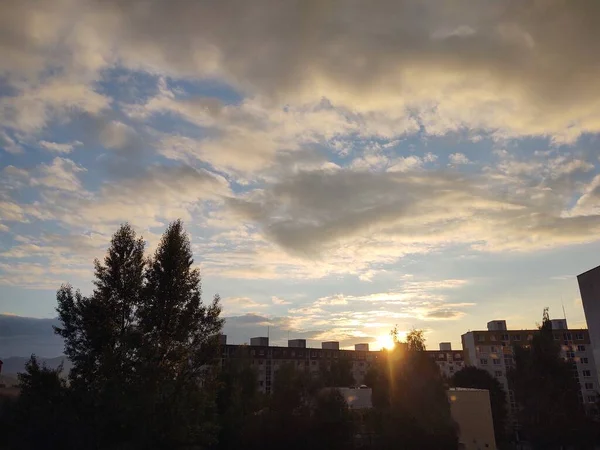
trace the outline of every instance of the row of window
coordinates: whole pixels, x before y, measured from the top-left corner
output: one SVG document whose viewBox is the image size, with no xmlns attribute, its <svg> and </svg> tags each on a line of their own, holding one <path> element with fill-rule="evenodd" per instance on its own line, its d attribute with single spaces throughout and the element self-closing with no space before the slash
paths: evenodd
<svg viewBox="0 0 600 450">
<path fill-rule="evenodd" d="M 510 335 L 505 333 L 500 335 L 500 341 L 513 341 L 518 342 L 522 340 L 522 334 L 514 334 Z M 561 340 L 561 338 L 565 341 L 573 341 L 573 333 L 566 332 L 561 334 L 556 332 L 554 335 L 554 340 Z M 477 335 L 477 339 L 480 343 L 486 341 L 489 336 L 489 341 L 496 341 L 497 339 L 496 334 L 491 334 L 481 333 Z M 584 340 L 585 338 L 584 333 L 578 332 L 574 334 L 575 338 L 574 340 Z M 533 340 L 533 334 L 527 334 L 527 340 Z"/>
</svg>

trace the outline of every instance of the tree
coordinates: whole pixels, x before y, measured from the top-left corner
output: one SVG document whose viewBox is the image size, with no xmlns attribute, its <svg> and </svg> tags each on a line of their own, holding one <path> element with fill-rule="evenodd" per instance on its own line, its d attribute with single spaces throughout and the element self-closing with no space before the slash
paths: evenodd
<svg viewBox="0 0 600 450">
<path fill-rule="evenodd" d="M 77 391 L 80 399 L 78 403 L 79 414 L 89 427 L 91 434 L 89 441 L 101 446 L 107 446 L 127 439 L 131 433 L 132 419 L 138 416 L 135 405 L 133 392 L 137 389 L 139 372 L 135 368 L 138 351 L 137 311 L 143 301 L 144 273 L 144 240 L 138 237 L 130 225 L 124 223 L 113 236 L 103 264 L 98 260 L 94 261 L 95 268 L 94 291 L 90 297 L 85 297 L 68 285 L 62 285 L 57 294 L 57 311 L 61 325 L 53 328 L 65 341 L 65 353 L 74 365 L 69 375 L 72 390 Z"/>
<path fill-rule="evenodd" d="M 422 352 L 426 350 L 424 334 L 424 330 L 413 329 L 406 335 L 407 350 L 415 352 Z"/>
<path fill-rule="evenodd" d="M 9 410 L 5 412 L 6 416 L 2 418 L 4 429 L 2 434 L 3 444 L 8 448 L 22 449 L 37 448 L 75 448 L 69 435 L 72 423 L 68 406 L 66 381 L 61 377 L 62 366 L 54 370 L 40 364 L 33 354 L 26 364 L 24 373 L 18 373 L 19 387 L 21 392 L 18 398 L 9 405 Z"/>
<path fill-rule="evenodd" d="M 220 314 L 221 310 L 218 295 L 209 306 L 203 304 L 201 297 L 201 282 L 199 269 L 193 267 L 193 259 L 189 238 L 183 228 L 182 222 L 178 220 L 170 224 L 163 236 L 153 258 L 149 261 L 145 276 L 147 280 L 143 300 L 138 309 L 141 339 L 139 372 L 145 374 L 141 384 L 144 388 L 150 414 L 144 429 L 146 440 L 159 448 L 181 447 L 198 448 L 214 443 L 216 436 L 216 427 L 214 413 L 214 398 L 216 391 L 213 367 L 218 357 L 218 337 L 223 324 Z"/>
<path fill-rule="evenodd" d="M 352 415 L 342 394 L 336 389 L 325 389 L 316 396 L 314 409 L 311 416 L 310 437 L 311 443 L 310 448 L 327 450 L 344 449 L 352 448 L 352 441 L 355 427 Z"/>
<path fill-rule="evenodd" d="M 377 365 L 370 370 L 366 377 L 367 384 L 372 387 L 374 411 L 368 415 L 368 431 L 377 436 L 376 448 L 387 449 L 397 448 L 399 442 L 407 449 L 433 448 L 440 449 L 454 449 L 458 446 L 457 429 L 450 415 L 450 407 L 441 373 L 437 365 L 424 351 L 425 345 L 422 330 L 412 330 L 407 337 L 406 346 L 399 342 L 391 351 L 386 352 Z"/>
<path fill-rule="evenodd" d="M 574 376 L 574 362 L 563 360 L 560 354 L 560 343 L 553 338 L 552 324 L 546 307 L 543 314 L 543 320 L 541 325 L 528 346 L 514 347 L 515 368 L 508 373 L 510 385 L 514 391 L 516 400 L 520 407 L 517 414 L 525 437 L 535 448 L 551 449 L 585 442 L 588 437 L 588 422 L 578 396 L 580 388 Z"/>
<path fill-rule="evenodd" d="M 244 428 L 250 417 L 259 411 L 263 403 L 262 398 L 257 388 L 258 380 L 257 373 L 250 364 L 250 356 L 247 348 L 243 347 L 238 350 L 237 357 L 226 362 L 219 374 L 219 387 L 216 400 L 217 410 L 219 417 L 220 429 L 218 443 L 218 448 L 225 449 L 235 449 L 243 447 L 246 443 L 243 434 Z"/>
<path fill-rule="evenodd" d="M 506 430 L 506 414 L 507 416 L 506 404 L 507 398 L 506 393 L 500 382 L 493 377 L 486 371 L 473 366 L 467 366 L 454 374 L 451 380 L 451 384 L 456 387 L 471 388 L 488 390 L 489 394 L 495 432 L 497 441 L 504 441 Z"/>
<path fill-rule="evenodd" d="M 319 376 L 323 386 L 326 387 L 349 387 L 354 385 L 355 381 L 352 372 L 352 361 L 345 359 L 340 359 L 336 361 L 332 361 L 328 367 L 325 362 L 321 362 Z"/>
</svg>

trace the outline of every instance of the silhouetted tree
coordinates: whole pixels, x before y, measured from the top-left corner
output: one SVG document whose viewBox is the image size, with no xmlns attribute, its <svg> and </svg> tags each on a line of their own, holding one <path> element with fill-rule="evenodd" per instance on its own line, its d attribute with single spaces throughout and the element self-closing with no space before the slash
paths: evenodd
<svg viewBox="0 0 600 450">
<path fill-rule="evenodd" d="M 262 397 L 257 387 L 258 381 L 257 373 L 250 363 L 250 356 L 246 348 L 240 348 L 235 358 L 228 360 L 219 374 L 219 388 L 216 401 L 220 427 L 218 443 L 218 449 L 237 449 L 246 446 L 243 433 L 244 428 L 251 417 L 259 411 L 264 402 Z"/>
<path fill-rule="evenodd" d="M 13 401 L 4 404 L 5 409 L 2 419 L 4 429 L 0 438 L 3 442 L 3 448 L 14 449 L 57 448 L 74 448 L 70 434 L 71 415 L 68 405 L 68 394 L 65 381 L 61 376 L 62 366 L 54 370 L 39 364 L 37 359 L 33 354 L 25 366 L 25 372 L 18 374 L 20 393 L 19 397 Z"/>
<path fill-rule="evenodd" d="M 317 394 L 311 419 L 310 433 L 308 434 L 310 442 L 310 448 L 314 449 L 333 450 L 337 449 L 344 450 L 352 448 L 353 437 L 355 429 L 355 425 L 353 417 L 343 396 L 336 388 L 331 389 L 326 389 Z"/>
<path fill-rule="evenodd" d="M 352 361 L 345 359 L 338 359 L 340 360 L 333 361 L 327 366 L 323 361 L 320 366 L 319 376 L 323 386 L 326 387 L 349 387 L 354 385 L 355 381 L 352 372 Z"/>
<path fill-rule="evenodd" d="M 505 439 L 506 431 L 506 421 L 507 411 L 506 406 L 507 398 L 506 393 L 500 382 L 490 375 L 488 371 L 472 366 L 467 366 L 454 374 L 451 380 L 451 384 L 456 387 L 471 388 L 488 390 L 489 394 L 496 440 L 501 441 Z"/>
<path fill-rule="evenodd" d="M 518 416 L 525 437 L 535 448 L 544 449 L 561 448 L 568 445 L 583 444 L 590 438 L 588 424 L 582 405 L 578 398 L 579 386 L 574 377 L 574 363 L 564 360 L 560 354 L 560 343 L 553 338 L 552 325 L 546 308 L 543 315 L 543 322 L 528 346 L 514 346 L 515 368 L 509 372 L 508 376 L 519 407 Z"/>
<path fill-rule="evenodd" d="M 373 447 L 380 449 L 395 449 L 400 445 L 406 449 L 434 448 L 439 449 L 454 449 L 458 447 L 457 428 L 450 415 L 450 407 L 442 377 L 438 367 L 432 359 L 424 352 L 425 344 L 422 330 L 413 330 L 408 334 L 406 346 L 399 342 L 393 349 L 384 353 L 384 357 L 368 373 L 365 381 L 373 390 L 373 401 L 374 411 L 367 415 L 367 425 L 369 432 L 377 436 Z"/>
<path fill-rule="evenodd" d="M 218 295 L 208 307 L 202 303 L 200 271 L 194 267 L 190 242 L 180 220 L 169 225 L 163 236 L 154 256 L 149 262 L 146 277 L 147 281 L 142 302 L 138 309 L 141 338 L 139 371 L 142 376 L 139 385 L 143 387 L 144 410 L 148 412 L 144 426 L 144 441 L 156 448 L 199 448 L 215 442 L 217 431 L 214 406 L 216 387 L 213 368 L 218 356 L 218 337 L 223 325 Z"/>
</svg>

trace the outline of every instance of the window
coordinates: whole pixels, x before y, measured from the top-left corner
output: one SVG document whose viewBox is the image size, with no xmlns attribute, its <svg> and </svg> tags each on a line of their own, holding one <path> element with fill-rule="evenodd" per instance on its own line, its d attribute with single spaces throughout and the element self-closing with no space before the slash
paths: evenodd
<svg viewBox="0 0 600 450">
<path fill-rule="evenodd" d="M 485 335 L 483 334 L 478 334 L 477 336 L 477 340 L 480 342 L 484 342 L 485 340 Z"/>
<path fill-rule="evenodd" d="M 455 353 L 454 355 L 454 359 L 459 360 L 463 359 L 462 358 L 462 355 L 459 353 Z"/>
<path fill-rule="evenodd" d="M 486 365 L 488 364 L 488 360 L 486 358 L 482 358 L 481 357 L 480 362 L 482 365 Z"/>
<path fill-rule="evenodd" d="M 450 373 L 454 372 L 454 367 L 449 367 L 449 372 L 452 372 Z"/>
<path fill-rule="evenodd" d="M 533 339 L 533 335 L 531 334 L 530 334 L 527 336 L 527 340 L 530 341 L 534 340 Z"/>
<path fill-rule="evenodd" d="M 561 335 L 557 334 L 552 335 L 554 336 L 554 340 L 560 340 L 560 336 Z"/>
<path fill-rule="evenodd" d="M 501 340 L 504 341 L 509 341 L 509 335 L 507 334 L 502 334 L 501 336 Z"/>
<path fill-rule="evenodd" d="M 261 386 L 261 388 L 264 384 L 264 381 L 260 380 L 259 382 L 259 386 Z"/>
<path fill-rule="evenodd" d="M 586 382 L 585 385 L 585 389 L 589 390 L 593 390 L 594 388 L 594 383 L 592 382 Z"/>
<path fill-rule="evenodd" d="M 572 340 L 572 336 L 571 333 L 563 333 L 563 339 L 566 341 L 570 341 Z"/>
<path fill-rule="evenodd" d="M 490 341 L 496 341 L 496 335 L 492 334 L 489 337 Z"/>
<path fill-rule="evenodd" d="M 591 377 L 591 371 L 589 370 L 583 370 L 582 373 L 585 378 L 587 378 Z"/>
<path fill-rule="evenodd" d="M 565 353 L 567 358 L 573 358 L 575 357 L 575 353 L 571 351 L 568 351 Z"/>
<path fill-rule="evenodd" d="M 503 375 L 502 371 L 495 371 L 494 374 L 497 377 L 501 377 Z"/>
<path fill-rule="evenodd" d="M 441 360 L 445 359 L 444 358 L 444 354 L 440 353 L 438 355 L 438 359 Z"/>
<path fill-rule="evenodd" d="M 312 365 L 315 366 L 316 365 L 316 361 L 312 361 Z"/>
<path fill-rule="evenodd" d="M 521 335 L 512 335 L 512 340 L 515 341 L 521 341 Z"/>
<path fill-rule="evenodd" d="M 491 348 L 491 352 L 497 352 L 497 347 L 493 346 Z"/>
<path fill-rule="evenodd" d="M 588 364 L 588 362 L 589 362 L 587 357 L 582 357 L 584 358 L 580 358 L 580 363 L 584 364 Z"/>
<path fill-rule="evenodd" d="M 494 365 L 500 365 L 501 363 L 500 359 L 493 358 L 495 359 L 492 359 Z"/>
<path fill-rule="evenodd" d="M 259 365 L 263 365 L 263 360 L 261 359 L 259 359 L 259 363 L 258 361 Z"/>
<path fill-rule="evenodd" d="M 584 352 L 586 349 L 585 345 L 577 345 L 577 351 L 582 352 Z"/>
<path fill-rule="evenodd" d="M 587 399 L 588 403 L 595 403 L 596 401 L 596 396 L 587 396 Z"/>
<path fill-rule="evenodd" d="M 584 333 L 575 333 L 575 339 L 578 340 L 584 340 Z"/>
</svg>

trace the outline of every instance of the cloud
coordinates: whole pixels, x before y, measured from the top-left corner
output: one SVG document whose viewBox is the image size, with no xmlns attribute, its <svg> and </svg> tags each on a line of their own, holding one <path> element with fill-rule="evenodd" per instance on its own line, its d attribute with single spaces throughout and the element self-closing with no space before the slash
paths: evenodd
<svg viewBox="0 0 600 450">
<path fill-rule="evenodd" d="M 7 152 L 11 154 L 18 154 L 23 152 L 23 148 L 11 137 L 4 131 L 0 131 L 0 148 L 4 149 Z"/>
<path fill-rule="evenodd" d="M 77 174 L 88 171 L 83 167 L 78 165 L 68 158 L 55 157 L 51 164 L 42 164 L 37 168 L 42 176 L 30 179 L 33 186 L 42 186 L 48 188 L 52 188 L 65 191 L 80 191 L 82 186 Z"/>
<path fill-rule="evenodd" d="M 544 197 L 537 202 L 531 198 L 531 191 L 513 194 L 508 194 L 492 185 L 486 177 L 457 175 L 445 172 L 424 172 L 415 174 L 359 172 L 340 170 L 301 172 L 245 198 L 229 199 L 228 206 L 236 214 L 257 224 L 265 237 L 292 254 L 309 256 L 326 255 L 340 246 L 366 245 L 372 248 L 369 256 L 376 259 L 378 250 L 385 247 L 404 246 L 406 252 L 422 251 L 431 246 L 441 246 L 453 243 L 467 243 L 493 251 L 513 249 L 525 250 L 577 242 L 588 242 L 600 226 L 600 216 L 566 218 Z M 558 195 L 553 202 L 562 202 Z"/>
<path fill-rule="evenodd" d="M 52 57 L 61 57 L 72 70 L 95 70 L 118 59 L 124 66 L 181 77 L 220 78 L 242 92 L 269 98 L 276 102 L 306 103 L 326 96 L 336 105 L 349 105 L 366 112 L 416 111 L 422 125 L 435 134 L 464 127 L 490 129 L 503 136 L 548 135 L 562 142 L 571 142 L 582 133 L 600 129 L 599 110 L 594 100 L 598 96 L 600 85 L 593 75 L 599 70 L 594 48 L 599 36 L 592 18 L 599 14 L 595 0 L 574 3 L 551 0 L 472 4 L 465 0 L 455 0 L 442 8 L 437 1 L 406 0 L 398 1 L 385 0 L 341 6 L 326 2 L 272 4 L 266 0 L 258 5 L 189 3 L 165 4 L 157 2 L 139 9 L 139 1 L 86 2 L 61 1 L 42 8 L 30 8 L 26 2 L 15 2 L 4 20 L 8 33 L 1 45 L 7 55 L 4 71 L 41 71 Z M 46 23 L 43 33 L 36 24 Z M 554 30 L 564 30 L 559 38 Z M 72 31 L 65 40 L 64 30 Z"/>
<path fill-rule="evenodd" d="M 76 146 L 84 145 L 80 141 L 76 141 L 71 143 L 63 143 L 51 142 L 43 140 L 38 143 L 41 147 L 51 152 L 62 154 L 67 154 L 72 152 Z"/>
<path fill-rule="evenodd" d="M 449 160 L 451 164 L 458 165 L 463 164 L 467 164 L 471 163 L 467 156 L 462 153 L 454 153 L 449 156 Z"/>
</svg>

